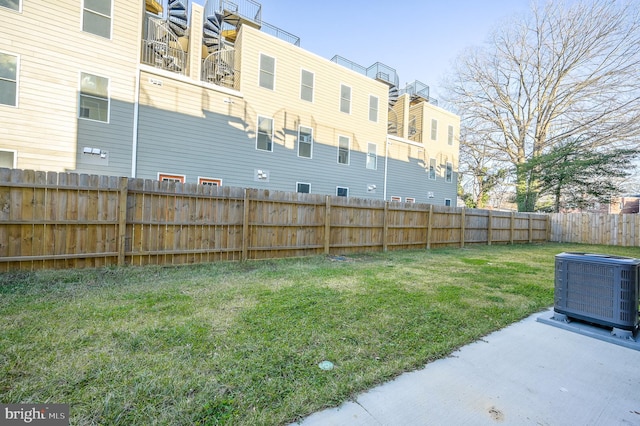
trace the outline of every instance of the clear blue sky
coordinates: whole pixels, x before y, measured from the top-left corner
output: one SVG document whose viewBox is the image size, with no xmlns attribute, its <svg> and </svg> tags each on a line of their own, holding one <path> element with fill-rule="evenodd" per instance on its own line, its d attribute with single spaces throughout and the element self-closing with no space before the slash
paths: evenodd
<svg viewBox="0 0 640 426">
<path fill-rule="evenodd" d="M 432 97 L 438 98 L 439 84 L 455 59 L 466 47 L 482 44 L 493 27 L 513 16 L 525 13 L 530 9 L 530 0 L 347 0 L 325 0 L 319 1 L 297 0 L 260 0 L 263 20 L 299 37 L 301 41 L 301 47 L 322 57 L 330 59 L 337 54 L 366 67 L 379 61 L 397 70 L 401 87 L 410 82 L 418 80 L 430 86 Z M 204 4 L 205 0 L 194 0 L 199 4 Z"/>
</svg>

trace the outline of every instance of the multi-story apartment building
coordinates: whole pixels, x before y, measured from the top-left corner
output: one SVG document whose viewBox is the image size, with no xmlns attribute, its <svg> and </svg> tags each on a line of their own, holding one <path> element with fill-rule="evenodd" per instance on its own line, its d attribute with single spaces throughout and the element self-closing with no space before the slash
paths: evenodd
<svg viewBox="0 0 640 426">
<path fill-rule="evenodd" d="M 441 108 L 429 97 L 428 87 L 417 81 L 401 89 L 395 69 L 380 63 L 365 68 L 338 56 L 328 60 L 300 48 L 298 38 L 261 20 L 262 5 L 251 0 L 209 0 L 204 7 L 181 0 L 135 2 L 128 0 L 59 0 L 54 8 L 45 0 L 0 0 L 0 167 L 90 173 L 281 190 L 452 205 L 456 199 L 459 117 Z"/>
</svg>

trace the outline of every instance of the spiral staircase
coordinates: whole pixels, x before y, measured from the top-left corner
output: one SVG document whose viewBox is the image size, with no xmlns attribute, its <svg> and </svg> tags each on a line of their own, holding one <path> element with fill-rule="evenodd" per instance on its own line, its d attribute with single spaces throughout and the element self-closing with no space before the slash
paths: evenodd
<svg viewBox="0 0 640 426">
<path fill-rule="evenodd" d="M 207 82 L 232 88 L 239 89 L 239 72 L 235 67 L 235 51 L 233 46 L 241 26 L 246 25 L 260 29 L 262 24 L 261 17 L 261 5 L 251 0 L 239 0 L 234 1 L 224 0 L 208 0 L 205 6 L 205 11 L 203 23 L 203 59 L 201 79 Z"/>
<path fill-rule="evenodd" d="M 161 3 L 155 0 L 145 0 L 145 24 L 142 49 L 142 63 L 170 71 L 185 75 L 187 71 L 188 57 L 187 53 L 188 39 L 188 5 L 187 0 L 166 0 L 166 11 Z"/>
</svg>

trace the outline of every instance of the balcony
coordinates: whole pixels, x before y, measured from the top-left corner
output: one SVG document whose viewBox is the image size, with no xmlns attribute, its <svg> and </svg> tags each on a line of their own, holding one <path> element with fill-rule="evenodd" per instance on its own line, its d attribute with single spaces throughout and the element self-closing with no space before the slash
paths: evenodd
<svg viewBox="0 0 640 426">
<path fill-rule="evenodd" d="M 300 45 L 300 38 L 279 28 L 267 23 L 263 21 L 262 24 L 261 31 L 262 31 L 275 37 L 295 45 L 299 47 Z"/>
<path fill-rule="evenodd" d="M 397 74 L 396 70 L 384 64 L 378 62 L 366 69 L 366 75 L 369 77 L 385 83 L 391 86 L 397 87 L 399 84 L 399 78 Z"/>
<path fill-rule="evenodd" d="M 399 78 L 395 69 L 379 62 L 376 63 L 367 68 L 336 54 L 331 60 L 331 61 L 369 77 L 385 83 L 391 86 L 397 87 L 399 83 Z"/>
<path fill-rule="evenodd" d="M 205 16 L 211 16 L 217 13 L 223 16 L 225 22 L 237 28 L 241 25 L 248 25 L 256 28 L 260 28 L 262 24 L 261 11 L 261 4 L 251 0 L 237 0 L 233 1 L 227 0 L 207 0 L 205 7 Z"/>
<path fill-rule="evenodd" d="M 183 37 L 178 38 L 170 28 L 168 20 L 148 16 L 147 19 L 141 49 L 141 63 L 165 70 L 177 73 L 182 75 L 186 75 L 188 66 L 187 39 Z"/>
<path fill-rule="evenodd" d="M 437 106 L 438 102 L 437 100 L 429 96 L 429 86 L 417 80 L 409 84 L 403 89 L 399 90 L 399 95 L 407 94 L 410 98 L 412 104 L 418 103 L 424 101 L 433 104 Z"/>
<path fill-rule="evenodd" d="M 227 47 L 226 49 L 214 52 L 210 54 L 203 60 L 202 67 L 202 81 L 233 89 L 240 90 L 240 71 L 235 68 L 235 50 Z"/>
</svg>

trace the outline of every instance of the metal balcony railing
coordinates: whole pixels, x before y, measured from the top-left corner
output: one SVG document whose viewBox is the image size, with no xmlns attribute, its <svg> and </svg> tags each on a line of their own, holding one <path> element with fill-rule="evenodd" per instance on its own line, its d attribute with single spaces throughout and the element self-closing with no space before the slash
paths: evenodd
<svg viewBox="0 0 640 426">
<path fill-rule="evenodd" d="M 274 36 L 280 39 L 288 42 L 296 46 L 300 46 L 300 38 L 277 27 L 267 23 L 263 21 L 262 23 L 261 30 L 266 33 Z"/>
<path fill-rule="evenodd" d="M 407 86 L 399 91 L 399 95 L 406 94 L 413 96 L 418 96 L 424 98 L 426 101 L 429 97 L 429 86 L 417 80 L 414 81 L 414 82 L 407 84 Z"/>
<path fill-rule="evenodd" d="M 367 71 L 368 70 L 364 67 L 338 55 L 336 55 L 330 60 L 340 65 L 355 71 L 361 74 L 366 75 Z"/>
<path fill-rule="evenodd" d="M 366 69 L 366 75 L 371 78 L 384 81 L 393 86 L 398 86 L 399 82 L 399 78 L 397 74 L 396 70 L 384 64 L 377 62 L 371 66 Z"/>
<path fill-rule="evenodd" d="M 205 7 L 206 16 L 210 16 L 217 12 L 227 16 L 232 15 L 253 23 L 260 28 L 262 24 L 261 4 L 251 0 L 207 0 Z"/>
<path fill-rule="evenodd" d="M 187 69 L 187 53 L 183 51 L 180 47 L 172 47 L 167 43 L 151 40 L 142 40 L 142 47 L 141 62 L 161 69 L 177 73 L 182 75 L 186 75 Z"/>
<path fill-rule="evenodd" d="M 423 99 L 429 103 L 437 106 L 439 102 L 435 99 L 430 97 L 429 94 L 430 91 L 429 86 L 417 80 L 414 81 L 414 82 L 407 84 L 407 86 L 399 91 L 399 95 L 408 94 L 412 98 L 416 98 L 418 97 Z"/>
<path fill-rule="evenodd" d="M 235 68 L 235 50 L 231 49 L 226 49 L 211 53 L 203 60 L 202 67 L 202 81 L 211 83 L 237 90 L 240 90 L 240 71 Z"/>
<path fill-rule="evenodd" d="M 398 86 L 399 80 L 396 70 L 386 65 L 379 62 L 376 63 L 367 68 L 336 54 L 331 60 L 331 61 L 369 77 L 374 79 L 381 80 L 393 86 Z"/>
<path fill-rule="evenodd" d="M 186 75 L 188 62 L 188 54 L 182 46 L 178 38 L 169 28 L 169 24 L 166 20 L 158 18 L 148 17 L 141 46 L 141 63 L 153 66 L 161 69 Z"/>
</svg>

